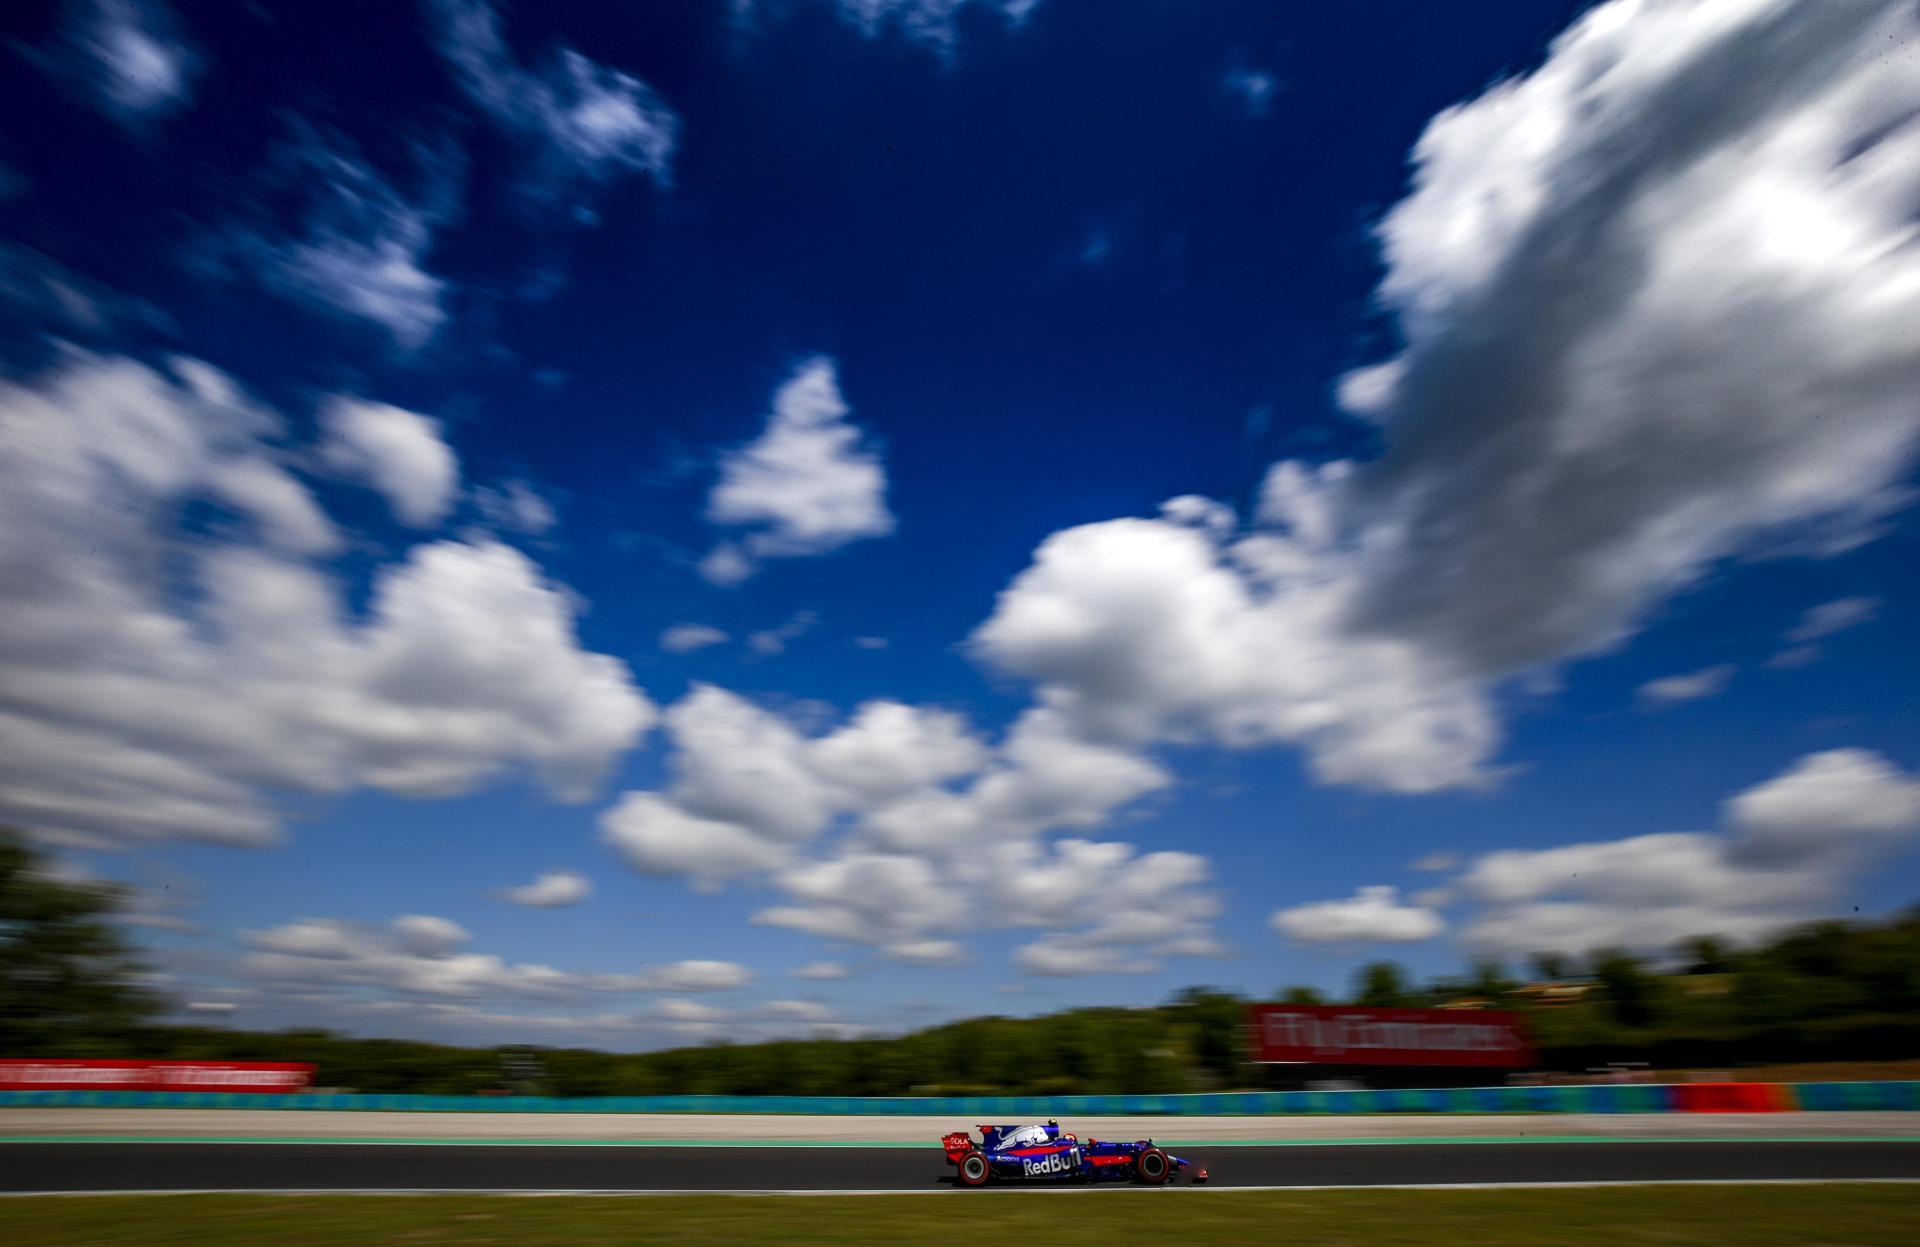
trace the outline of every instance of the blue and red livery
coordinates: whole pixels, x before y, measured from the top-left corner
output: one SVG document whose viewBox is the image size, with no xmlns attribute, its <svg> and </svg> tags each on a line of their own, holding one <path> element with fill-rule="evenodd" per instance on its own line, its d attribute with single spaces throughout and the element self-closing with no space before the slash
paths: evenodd
<svg viewBox="0 0 1920 1247">
<path fill-rule="evenodd" d="M 1126 1180 L 1151 1185 L 1165 1184 L 1192 1167 L 1192 1182 L 1206 1182 L 1208 1171 L 1156 1147 L 1150 1139 L 1126 1142 L 1089 1139 L 1081 1142 L 1075 1134 L 1062 1132 L 1056 1121 L 1038 1125 L 980 1125 L 978 1143 L 966 1131 L 950 1133 L 941 1138 L 947 1162 L 956 1168 L 960 1186 L 979 1187 L 997 1180 L 1083 1182 Z"/>
</svg>

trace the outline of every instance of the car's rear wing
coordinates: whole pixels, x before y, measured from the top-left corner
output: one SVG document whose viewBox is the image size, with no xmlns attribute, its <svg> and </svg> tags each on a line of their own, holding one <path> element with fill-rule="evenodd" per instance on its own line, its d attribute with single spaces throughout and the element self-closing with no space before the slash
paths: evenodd
<svg viewBox="0 0 1920 1247">
<path fill-rule="evenodd" d="M 950 1132 L 942 1137 L 942 1146 L 949 1164 L 958 1164 L 959 1160 L 976 1147 L 968 1132 Z"/>
</svg>

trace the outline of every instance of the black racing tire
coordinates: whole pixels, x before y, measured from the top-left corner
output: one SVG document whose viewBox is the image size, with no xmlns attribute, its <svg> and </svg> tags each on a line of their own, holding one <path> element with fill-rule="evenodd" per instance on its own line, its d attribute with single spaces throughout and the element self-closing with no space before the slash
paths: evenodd
<svg viewBox="0 0 1920 1247">
<path fill-rule="evenodd" d="M 980 1187 L 986 1185 L 991 1176 L 991 1166 L 982 1151 L 975 1150 L 967 1153 L 957 1162 L 958 1183 L 967 1187 Z"/>
<path fill-rule="evenodd" d="M 1137 1180 L 1145 1185 L 1160 1185 L 1166 1183 L 1171 1177 L 1173 1167 L 1167 1155 L 1158 1148 L 1150 1147 L 1145 1149 L 1136 1157 L 1134 1167 Z"/>
</svg>

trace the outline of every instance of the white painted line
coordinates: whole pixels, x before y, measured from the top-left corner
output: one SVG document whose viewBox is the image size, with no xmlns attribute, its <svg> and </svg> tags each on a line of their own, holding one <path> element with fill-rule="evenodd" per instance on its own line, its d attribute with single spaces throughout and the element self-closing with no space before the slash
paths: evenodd
<svg viewBox="0 0 1920 1247">
<path fill-rule="evenodd" d="M 320 1196 L 331 1195 L 387 1197 L 464 1196 L 533 1198 L 578 1197 L 609 1198 L 676 1196 L 785 1197 L 958 1195 L 979 1196 L 983 1191 L 940 1188 L 823 1190 L 819 1189 L 493 1189 L 471 1188 L 223 1188 L 0 1191 L 0 1199 L 37 1197 L 161 1196 L 192 1195 Z M 1109 1195 L 1128 1189 L 1144 1196 L 1169 1191 L 1228 1193 L 1238 1192 L 1469 1191 L 1505 1191 L 1535 1189 L 1583 1189 L 1664 1186 L 1775 1186 L 1920 1185 L 1920 1177 L 1884 1177 L 1876 1178 L 1798 1178 L 1482 1182 L 1466 1183 L 1225 1186 L 1200 1185 L 1110 1188 L 1105 1191 L 1092 1187 L 996 1187 L 985 1195 Z"/>
</svg>

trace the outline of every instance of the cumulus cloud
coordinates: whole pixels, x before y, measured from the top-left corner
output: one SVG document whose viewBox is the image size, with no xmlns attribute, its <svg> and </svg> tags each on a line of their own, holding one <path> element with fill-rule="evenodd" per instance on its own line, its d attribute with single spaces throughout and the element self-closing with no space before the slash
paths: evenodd
<svg viewBox="0 0 1920 1247">
<path fill-rule="evenodd" d="M 1877 615 L 1881 603 L 1878 598 L 1858 596 L 1839 599 L 1817 605 L 1806 610 L 1800 622 L 1785 634 L 1785 640 L 1794 643 L 1807 643 L 1871 620 Z"/>
<path fill-rule="evenodd" d="M 773 657 L 785 652 L 788 644 L 811 630 L 818 620 L 818 614 L 810 609 L 797 612 L 779 627 L 751 633 L 747 638 L 747 646 L 753 654 L 762 657 Z"/>
<path fill-rule="evenodd" d="M 1852 880 L 1886 852 L 1920 832 L 1920 780 L 1867 749 L 1839 749 L 1808 755 L 1778 776 L 1727 800 L 1719 831 L 1662 833 L 1536 850 L 1505 850 L 1479 857 L 1457 880 L 1461 892 L 1481 906 L 1463 934 L 1467 944 L 1493 951 L 1584 950 L 1608 944 L 1653 949 L 1701 932 L 1748 938 L 1823 912 Z"/>
<path fill-rule="evenodd" d="M 1169 782 L 1164 772 L 1143 757 L 1074 739 L 1047 711 L 1028 712 L 992 747 L 953 712 L 889 701 L 866 702 L 847 721 L 816 734 L 726 691 L 701 685 L 665 714 L 674 779 L 664 792 L 628 792 L 602 822 L 603 836 L 646 873 L 686 876 L 704 888 L 743 878 L 763 878 L 784 894 L 784 901 L 755 911 L 755 923 L 801 931 L 829 941 L 875 948 L 885 957 L 917 964 L 948 964 L 966 956 L 959 938 L 987 915 L 1014 927 L 1029 927 L 1061 937 L 1022 960 L 1063 964 L 1049 953 L 1058 941 L 1125 948 L 1132 963 L 1155 964 L 1158 957 L 1212 955 L 1220 951 L 1208 925 L 1219 910 L 1204 857 L 1183 853 L 1140 853 L 1131 845 L 1073 838 L 1046 846 L 1049 832 L 1102 824 L 1122 805 Z"/>
<path fill-rule="evenodd" d="M 176 14 L 161 0 L 76 0 L 67 7 L 63 49 L 49 58 L 50 67 L 84 84 L 105 113 L 123 122 L 136 123 L 178 111 L 190 103 L 194 81 L 205 66 L 202 57 L 184 35 Z"/>
<path fill-rule="evenodd" d="M 782 872 L 778 884 L 796 903 L 765 908 L 754 913 L 753 922 L 803 931 L 829 940 L 872 946 L 897 959 L 931 965 L 959 959 L 960 945 L 930 934 L 962 929 L 968 915 L 965 899 L 928 859 L 900 854 L 854 851 L 831 859 L 807 863 Z"/>
<path fill-rule="evenodd" d="M 415 547 L 403 559 L 374 568 L 363 610 L 349 610 L 344 586 L 310 559 L 336 543 L 334 533 L 279 446 L 285 423 L 214 368 L 177 358 L 163 370 L 125 359 L 70 352 L 42 377 L 0 383 L 0 495 L 8 500 L 9 518 L 0 535 L 0 761 L 0 821 L 79 843 L 179 837 L 260 844 L 279 834 L 268 792 L 337 793 L 368 786 L 411 797 L 464 793 L 517 767 L 529 768 L 559 796 L 581 799 L 651 722 L 655 711 L 618 660 L 579 648 L 573 600 L 518 551 L 495 543 L 442 541 Z M 185 508 L 213 503 L 214 517 L 197 535 L 179 527 Z"/>
<path fill-rule="evenodd" d="M 988 856 L 986 895 L 1000 924 L 1044 928 L 1050 933 L 1016 950 L 1014 963 L 1029 973 L 1054 976 L 1158 971 L 1163 956 L 1218 956 L 1225 951 L 1209 928 L 1222 906 L 1210 886 L 1210 864 L 1200 855 L 1172 850 L 1141 854 L 1130 844 L 1066 838 L 1045 849 L 1030 841 L 1000 845 Z"/>
<path fill-rule="evenodd" d="M 500 486 L 480 486 L 474 490 L 473 501 L 482 518 L 495 528 L 535 536 L 549 532 L 559 520 L 551 503 L 523 481 L 511 480 Z"/>
<path fill-rule="evenodd" d="M 571 972 L 540 964 L 513 963 L 496 955 L 463 951 L 473 938 L 465 929 L 445 918 L 406 914 L 382 928 L 330 919 L 303 919 L 269 929 L 244 932 L 241 938 L 250 950 L 239 965 L 243 975 L 282 992 L 302 988 L 346 992 L 363 1001 L 371 997 L 443 997 L 467 999 L 578 998 L 594 993 L 687 992 L 726 991 L 747 985 L 754 976 L 745 966 L 723 961 L 684 961 L 622 974 Z"/>
<path fill-rule="evenodd" d="M 402 350 L 416 350 L 432 340 L 447 320 L 448 283 L 425 268 L 439 230 L 452 218 L 458 201 L 458 165 L 451 153 L 419 147 L 411 149 L 418 176 L 414 195 L 403 194 L 344 137 L 295 121 L 291 139 L 276 148 L 262 181 L 265 194 L 292 202 L 298 226 L 288 233 L 265 211 L 225 231 L 210 249 L 250 270 L 266 288 L 287 299 L 331 315 L 372 322 Z"/>
<path fill-rule="evenodd" d="M 846 966 L 840 963 L 831 961 L 814 961 L 801 966 L 791 972 L 793 977 L 808 980 L 826 981 L 843 979 L 850 976 L 850 972 Z"/>
<path fill-rule="evenodd" d="M 685 877 L 702 889 L 710 889 L 734 878 L 777 869 L 791 858 L 791 848 L 730 821 L 699 817 L 655 792 L 628 792 L 599 820 L 603 838 L 641 872 L 660 877 Z"/>
<path fill-rule="evenodd" d="M 1730 555 L 1831 554 L 1870 538 L 1902 492 L 1920 430 L 1920 358 L 1900 328 L 1920 316 L 1920 250 L 1912 247 L 1920 74 L 1884 50 L 1920 34 L 1909 4 L 1616 3 L 1593 7 L 1553 44 L 1544 65 L 1434 118 L 1414 151 L 1413 191 L 1381 222 L 1382 304 L 1397 320 L 1405 350 L 1342 381 L 1341 401 L 1380 429 L 1386 450 L 1368 463 L 1279 464 L 1269 473 L 1249 532 L 1231 537 L 1187 514 L 1093 524 L 1049 537 L 973 639 L 989 662 L 1038 682 L 1042 699 L 1093 740 L 1211 737 L 1229 744 L 1298 743 L 1321 780 L 1412 793 L 1488 782 L 1502 733 L 1491 696 L 1501 682 L 1623 644 L 1661 601 Z"/>
<path fill-rule="evenodd" d="M 1725 690 L 1735 673 L 1735 668 L 1730 664 L 1722 664 L 1693 672 L 1663 677 L 1643 683 L 1637 690 L 1636 695 L 1642 706 L 1653 708 L 1712 697 Z"/>
<path fill-rule="evenodd" d="M 1018 27 L 1039 4 L 1041 0 L 820 0 L 831 5 L 841 20 L 871 39 L 889 31 L 942 52 L 951 52 L 957 43 L 961 14 L 970 11 L 1000 16 L 1009 27 Z M 732 0 L 736 22 L 751 26 L 761 16 L 780 16 L 811 0 Z"/>
<path fill-rule="evenodd" d="M 702 563 L 702 573 L 717 584 L 733 584 L 750 576 L 762 559 L 820 555 L 860 539 L 891 534 L 895 522 L 885 502 L 886 474 L 877 454 L 863 447 L 860 428 L 847 419 L 850 411 L 840 395 L 833 361 L 817 357 L 802 364 L 777 393 L 767 425 L 757 439 L 722 456 L 719 479 L 708 500 L 707 515 L 716 524 L 750 529 L 742 538 L 722 544 Z"/>
<path fill-rule="evenodd" d="M 592 188 L 625 174 L 640 173 L 666 180 L 677 141 L 678 119 L 644 81 L 594 61 L 568 46 L 557 46 L 543 66 L 530 68 L 516 61 L 502 33 L 499 15 L 489 0 L 426 0 L 434 21 L 437 47 L 467 97 L 496 124 L 529 146 L 531 167 L 523 189 L 541 202 L 566 201 L 579 219 L 592 219 Z"/>
<path fill-rule="evenodd" d="M 664 630 L 659 639 L 660 648 L 670 653 L 683 654 L 725 643 L 730 639 L 728 633 L 711 625 L 690 622 L 673 625 Z"/>
<path fill-rule="evenodd" d="M 1409 943 L 1433 938 L 1444 930 L 1445 924 L 1439 914 L 1427 907 L 1400 903 L 1397 888 L 1387 885 L 1360 887 L 1352 897 L 1305 904 L 1275 911 L 1269 918 L 1274 931 L 1288 938 L 1307 943 Z"/>
<path fill-rule="evenodd" d="M 390 405 L 349 397 L 335 397 L 323 408 L 320 417 L 324 435 L 318 451 L 323 462 L 334 470 L 367 483 L 385 496 L 398 519 L 412 528 L 434 527 L 451 510 L 458 487 L 459 470 L 456 455 L 442 438 L 439 421 Z"/>
<path fill-rule="evenodd" d="M 1241 67 L 1229 70 L 1221 79 L 1221 88 L 1250 119 L 1265 118 L 1269 113 L 1280 86 L 1278 78 L 1271 72 L 1262 69 Z"/>
<path fill-rule="evenodd" d="M 568 870 L 556 870 L 541 874 L 529 883 L 505 889 L 501 893 L 503 898 L 515 904 L 539 908 L 551 908 L 572 906 L 585 899 L 592 891 L 591 881 L 579 872 Z"/>
<path fill-rule="evenodd" d="M 12 329 L 14 324 L 28 333 L 56 332 L 81 338 L 102 339 L 144 334 L 166 334 L 174 328 L 171 318 L 150 303 L 124 294 L 79 273 L 39 251 L 23 245 L 0 241 L 0 324 Z M 0 199 L 6 194 L 6 170 L 0 167 Z"/>
</svg>

